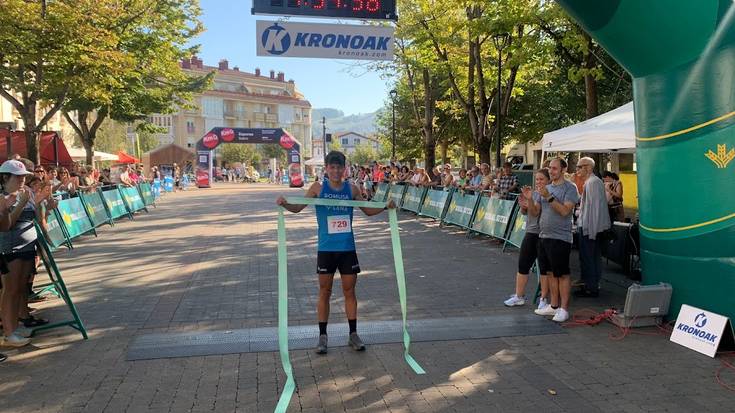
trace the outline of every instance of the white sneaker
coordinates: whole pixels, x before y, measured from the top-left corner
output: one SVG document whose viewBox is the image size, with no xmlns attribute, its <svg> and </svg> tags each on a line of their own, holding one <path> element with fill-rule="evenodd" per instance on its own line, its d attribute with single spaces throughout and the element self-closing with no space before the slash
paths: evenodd
<svg viewBox="0 0 735 413">
<path fill-rule="evenodd" d="M 535 314 L 543 316 L 555 316 L 557 310 L 552 308 L 551 305 L 547 304 L 543 308 L 537 309 L 534 312 Z"/>
<path fill-rule="evenodd" d="M 569 319 L 569 315 L 568 311 L 562 308 L 557 308 L 556 313 L 552 319 L 553 321 L 561 323 L 566 321 Z"/>
<path fill-rule="evenodd" d="M 20 325 L 15 329 L 14 334 L 20 335 L 18 336 L 22 337 L 27 338 L 31 337 L 33 333 L 33 329 Z"/>
<path fill-rule="evenodd" d="M 548 300 L 547 302 L 546 298 L 540 298 L 539 301 L 537 309 L 541 309 L 548 305 Z"/>
<path fill-rule="evenodd" d="M 519 297 L 515 294 L 508 299 L 504 301 L 504 305 L 509 307 L 516 306 L 521 306 L 525 304 L 525 297 Z"/>
<path fill-rule="evenodd" d="M 30 339 L 22 337 L 15 332 L 9 336 L 4 336 L 2 341 L 2 345 L 8 347 L 21 347 L 26 345 L 30 343 Z"/>
</svg>

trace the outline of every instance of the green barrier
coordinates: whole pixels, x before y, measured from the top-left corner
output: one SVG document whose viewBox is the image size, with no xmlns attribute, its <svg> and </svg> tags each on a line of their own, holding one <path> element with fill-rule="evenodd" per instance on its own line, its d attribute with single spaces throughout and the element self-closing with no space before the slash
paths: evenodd
<svg viewBox="0 0 735 413">
<path fill-rule="evenodd" d="M 102 191 L 102 194 L 105 200 L 106 205 L 111 218 L 112 219 L 116 219 L 122 216 L 128 215 L 130 218 L 130 215 L 122 199 L 121 194 L 116 188 L 113 188 L 108 190 Z"/>
<path fill-rule="evenodd" d="M 126 208 L 131 214 L 140 210 L 144 210 L 148 212 L 144 203 L 136 187 L 122 187 L 120 186 L 118 187 Z"/>
<path fill-rule="evenodd" d="M 470 230 L 480 233 L 492 236 L 501 239 L 505 239 L 505 234 L 513 212 L 515 201 L 505 200 L 495 197 L 490 197 L 482 196 L 480 200 L 475 219 Z"/>
<path fill-rule="evenodd" d="M 413 212 L 418 213 L 420 209 L 427 191 L 428 189 L 424 187 L 408 186 L 405 194 L 403 203 L 401 209 Z"/>
<path fill-rule="evenodd" d="M 443 217 L 446 210 L 447 202 L 451 195 L 451 191 L 445 191 L 441 189 L 434 189 L 432 188 L 427 191 L 419 213 L 420 216 L 426 216 L 441 220 Z"/>
<path fill-rule="evenodd" d="M 70 326 L 80 332 L 85 340 L 88 338 L 86 330 L 66 287 L 60 271 L 54 260 L 50 246 L 45 237 L 38 223 L 35 223 L 35 229 L 38 235 L 37 240 L 38 254 L 49 276 L 50 282 L 42 285 L 35 285 L 41 291 L 35 294 L 36 296 L 49 292 L 61 297 L 72 315 L 72 319 L 66 320 L 55 320 L 55 322 L 40 326 L 32 329 L 32 335 L 40 331 L 66 326 Z M 40 279 L 38 275 L 35 279 Z"/>
<path fill-rule="evenodd" d="M 138 190 L 140 195 L 143 200 L 145 206 L 155 205 L 155 199 L 151 185 L 147 182 L 143 182 L 138 185 Z"/>
<path fill-rule="evenodd" d="M 406 185 L 401 185 L 393 183 L 390 186 L 387 199 L 386 201 L 392 199 L 398 209 L 402 206 L 403 199 L 406 192 Z"/>
<path fill-rule="evenodd" d="M 279 207 L 278 215 L 278 328 L 280 357 L 287 379 L 275 410 L 276 413 L 286 412 L 295 388 L 295 383 L 293 377 L 293 370 L 288 353 L 288 317 L 287 256 L 284 209 Z M 389 219 L 395 269 L 402 315 L 403 327 L 404 359 L 417 374 L 425 374 L 424 370 L 409 353 L 410 345 L 410 337 L 407 330 L 407 297 L 401 245 L 400 241 L 396 209 L 389 209 Z M 290 204 L 381 208 L 385 207 L 385 202 L 351 201 L 317 198 L 298 198 L 290 197 L 285 200 Z"/>
<path fill-rule="evenodd" d="M 446 224 L 450 224 L 459 226 L 463 228 L 469 228 L 475 213 L 480 197 L 478 194 L 470 194 L 460 190 L 456 190 L 452 196 L 451 201 L 447 207 L 447 211 L 442 222 Z"/>
<path fill-rule="evenodd" d="M 378 202 L 385 202 L 387 197 L 389 186 L 387 183 L 379 183 L 372 198 L 373 201 Z"/>
<path fill-rule="evenodd" d="M 99 190 L 91 193 L 82 193 L 80 196 L 82 202 L 91 221 L 94 228 L 96 228 L 104 224 L 108 224 L 112 225 L 112 221 L 109 215 L 104 200 Z"/>
<path fill-rule="evenodd" d="M 80 198 L 78 196 L 60 201 L 57 208 L 58 215 L 64 223 L 69 239 L 73 239 L 88 232 L 94 231 L 94 228 L 89 216 Z"/>
<path fill-rule="evenodd" d="M 68 248 L 72 248 L 71 242 L 67 236 L 66 230 L 63 226 L 63 221 L 60 221 L 57 216 L 57 212 L 54 210 L 48 214 L 46 221 L 48 233 L 48 241 L 51 248 L 53 251 L 62 245 L 66 245 Z"/>
<path fill-rule="evenodd" d="M 510 229 L 507 239 L 507 243 L 519 248 L 525 236 L 526 227 L 527 221 L 527 215 L 522 214 L 518 205 L 516 205 L 514 215 Z"/>
</svg>

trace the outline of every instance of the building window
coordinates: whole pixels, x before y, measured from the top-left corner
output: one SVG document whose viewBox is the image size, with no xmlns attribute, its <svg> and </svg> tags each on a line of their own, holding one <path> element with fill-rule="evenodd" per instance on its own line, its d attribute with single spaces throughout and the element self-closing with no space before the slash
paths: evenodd
<svg viewBox="0 0 735 413">
<path fill-rule="evenodd" d="M 349 145 L 349 139 L 347 138 L 342 138 L 342 145 L 345 146 Z"/>
<path fill-rule="evenodd" d="M 186 124 L 187 133 L 195 133 L 195 126 L 193 121 L 187 121 Z"/>
<path fill-rule="evenodd" d="M 355 138 L 353 142 L 354 145 L 356 146 L 360 144 L 360 140 L 359 138 Z"/>
</svg>

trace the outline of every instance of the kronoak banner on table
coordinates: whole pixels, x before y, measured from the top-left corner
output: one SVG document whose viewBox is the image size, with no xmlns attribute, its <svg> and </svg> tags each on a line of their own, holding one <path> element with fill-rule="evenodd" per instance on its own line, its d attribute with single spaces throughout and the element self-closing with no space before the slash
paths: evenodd
<svg viewBox="0 0 735 413">
<path fill-rule="evenodd" d="M 340 59 L 363 60 L 392 60 L 394 52 L 394 27 L 380 26 L 336 24 L 277 22 L 258 20 L 256 24 L 257 56 L 284 57 L 298 57 Z"/>
</svg>

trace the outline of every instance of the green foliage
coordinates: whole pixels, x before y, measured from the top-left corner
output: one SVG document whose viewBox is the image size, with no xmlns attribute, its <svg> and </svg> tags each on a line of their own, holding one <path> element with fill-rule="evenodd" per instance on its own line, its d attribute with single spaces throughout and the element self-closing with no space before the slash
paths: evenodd
<svg viewBox="0 0 735 413">
<path fill-rule="evenodd" d="M 257 147 L 258 152 L 262 155 L 262 158 L 269 159 L 275 158 L 278 164 L 282 165 L 286 164 L 287 156 L 286 151 L 277 144 L 258 144 Z"/>
<path fill-rule="evenodd" d="M 254 145 L 246 144 L 226 143 L 222 145 L 221 152 L 222 161 L 223 161 L 228 165 L 239 162 L 247 165 L 258 164 L 261 159 L 261 155 Z"/>
<path fill-rule="evenodd" d="M 348 159 L 351 164 L 362 165 L 368 165 L 371 161 L 379 159 L 378 156 L 379 156 L 378 152 L 374 149 L 372 144 L 364 142 L 357 145 L 354 152 L 348 155 Z"/>
</svg>

